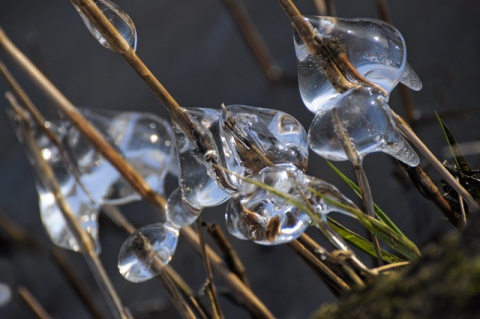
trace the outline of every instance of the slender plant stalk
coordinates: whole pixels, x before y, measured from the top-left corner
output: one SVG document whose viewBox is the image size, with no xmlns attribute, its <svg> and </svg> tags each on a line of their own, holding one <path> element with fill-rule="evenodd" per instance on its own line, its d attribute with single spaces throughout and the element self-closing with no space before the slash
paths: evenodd
<svg viewBox="0 0 480 319">
<path fill-rule="evenodd" d="M 399 162 L 405 170 L 414 184 L 423 196 L 432 201 L 440 210 L 450 222 L 453 225 L 458 228 L 463 227 L 461 213 L 455 211 L 448 201 L 444 197 L 437 187 L 430 178 L 424 171 L 420 166 L 415 167 L 411 167 L 401 162 Z"/>
<path fill-rule="evenodd" d="M 206 244 L 206 253 L 212 264 L 213 269 L 217 272 L 222 279 L 230 288 L 242 302 L 248 310 L 258 318 L 276 318 L 261 301 L 252 291 L 252 290 L 241 281 L 236 274 L 230 271 L 224 264 L 219 256 Z M 186 240 L 188 244 L 192 246 L 197 253 L 201 254 L 201 246 L 197 233 L 190 227 L 189 226 L 181 228 L 181 233 Z"/>
<path fill-rule="evenodd" d="M 140 195 L 156 207 L 163 209 L 166 204 L 166 199 L 154 192 L 143 178 L 106 140 L 101 133 L 88 122 L 78 111 L 75 107 L 36 67 L 10 40 L 0 28 L 0 47 L 4 49 L 14 60 L 44 91 L 52 100 L 56 102 L 56 106 L 60 109 L 75 126 L 90 142 L 95 148 L 99 152 L 113 165 Z"/>
<path fill-rule="evenodd" d="M 263 72 L 269 80 L 274 81 L 280 80 L 282 75 L 282 71 L 275 61 L 263 38 L 246 10 L 239 0 L 221 0 L 223 2 L 234 19 L 244 39 L 257 61 Z"/>
<path fill-rule="evenodd" d="M 11 95 L 9 100 L 14 111 L 21 121 L 21 125 L 25 125 L 25 133 L 26 143 L 31 146 L 32 154 L 35 160 L 39 173 L 43 178 L 46 188 L 51 191 L 60 210 L 70 230 L 74 236 L 79 246 L 82 253 L 96 278 L 98 283 L 105 295 L 111 307 L 113 317 L 124 319 L 130 318 L 108 277 L 96 253 L 93 240 L 81 226 L 67 202 L 61 191 L 60 187 L 50 166 L 46 163 L 36 142 L 30 127 L 26 116 L 26 112 Z"/>
<path fill-rule="evenodd" d="M 407 118 L 409 123 L 414 124 L 416 120 L 415 109 L 411 96 L 410 90 L 403 83 L 399 83 L 398 87 L 400 92 L 402 103 L 406 112 Z M 392 25 L 393 25 L 393 20 L 391 16 L 389 7 L 388 0 L 376 0 L 377 11 L 379 12 L 380 19 Z"/>
<path fill-rule="evenodd" d="M 177 272 L 170 265 L 164 265 L 158 258 L 154 257 L 152 259 L 156 267 L 161 270 L 157 276 L 162 283 L 169 297 L 183 318 L 195 318 L 195 316 L 183 297 L 178 290 L 179 288 L 189 299 L 198 312 L 203 316 L 204 312 L 199 303 L 194 296 L 194 292 Z M 135 228 L 114 205 L 103 205 L 102 209 L 107 215 L 117 226 L 131 236 L 135 232 Z M 149 241 L 142 236 L 141 244 L 145 247 L 142 247 L 142 252 L 138 253 L 139 257 L 145 255 L 144 252 L 150 255 L 155 254 Z"/>
<path fill-rule="evenodd" d="M 187 136 L 189 140 L 196 144 L 198 150 L 197 155 L 208 162 L 215 164 L 219 161 L 216 150 L 209 135 L 210 133 L 203 128 L 186 110 L 182 108 L 136 54 L 135 50 L 131 47 L 103 13 L 96 5 L 93 0 L 71 0 L 82 12 L 89 21 L 100 33 L 111 47 L 122 55 L 168 110 L 170 114 L 172 121 L 179 125 L 183 133 Z M 218 182 L 227 189 L 236 190 L 234 186 L 230 184 L 227 177 L 221 171 L 215 170 Z"/>
<path fill-rule="evenodd" d="M 319 15 L 321 16 L 325 16 L 329 15 L 327 12 L 327 5 L 326 0 L 313 0 L 315 6 Z"/>
<path fill-rule="evenodd" d="M 40 303 L 26 287 L 20 286 L 18 289 L 18 291 L 23 300 L 26 302 L 29 307 L 35 314 L 39 319 L 53 319 L 53 317 L 48 314 L 48 313 Z"/>
<path fill-rule="evenodd" d="M 423 142 L 415 133 L 405 121 L 398 115 L 392 111 L 392 113 L 400 130 L 407 138 L 424 156 L 432 165 L 451 187 L 455 189 L 459 195 L 463 198 L 469 207 L 474 210 L 480 210 L 480 206 L 467 191 L 443 165 L 428 148 Z"/>
<path fill-rule="evenodd" d="M 213 277 L 210 260 L 207 255 L 206 250 L 206 246 L 205 237 L 203 232 L 202 221 L 200 215 L 196 220 L 196 226 L 199 240 L 201 248 L 201 254 L 204 261 L 207 277 L 206 287 L 207 295 L 211 305 L 212 313 L 214 319 L 220 319 L 224 318 L 219 304 L 215 287 L 213 281 Z"/>
<path fill-rule="evenodd" d="M 298 254 L 302 257 L 305 261 L 320 277 L 330 287 L 334 290 L 335 294 L 340 295 L 345 295 L 351 291 L 351 287 L 341 278 L 336 274 L 321 260 L 313 253 L 304 246 L 298 239 L 289 243 L 289 246 Z"/>
<path fill-rule="evenodd" d="M 65 254 L 64 251 L 56 247 L 54 247 L 47 249 L 41 245 L 38 241 L 17 224 L 12 221 L 8 216 L 2 213 L 0 216 L 0 228 L 13 240 L 21 244 L 37 251 L 46 252 L 48 251 L 60 269 L 64 274 L 72 288 L 79 298 L 90 312 L 93 318 L 100 319 L 105 319 L 107 318 L 99 308 L 90 291 L 85 284 L 84 279 L 79 277 L 78 273 L 74 271 L 75 267 L 71 263 Z"/>
<path fill-rule="evenodd" d="M 221 229 L 217 224 L 209 224 L 207 227 L 208 232 L 212 237 L 219 248 L 223 253 L 223 258 L 230 269 L 244 282 L 246 286 L 250 287 L 247 276 L 245 268 L 243 264 L 238 255 Z"/>
<path fill-rule="evenodd" d="M 368 180 L 368 179 L 363 168 L 363 160 L 359 156 L 350 138 L 344 128 L 338 114 L 337 110 L 333 108 L 332 113 L 336 133 L 342 142 L 346 154 L 353 166 L 361 193 L 362 200 L 364 208 L 368 215 L 375 218 L 374 204 L 372 195 Z M 377 257 L 377 262 L 380 267 L 384 264 L 381 256 L 381 251 L 379 242 L 377 237 L 371 234 L 371 239 L 374 244 Z"/>
</svg>

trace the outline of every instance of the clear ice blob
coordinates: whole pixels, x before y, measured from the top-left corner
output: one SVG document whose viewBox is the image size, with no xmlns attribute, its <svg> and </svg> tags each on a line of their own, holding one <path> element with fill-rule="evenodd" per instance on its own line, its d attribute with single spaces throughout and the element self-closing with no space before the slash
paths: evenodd
<svg viewBox="0 0 480 319">
<path fill-rule="evenodd" d="M 411 68 L 406 66 L 406 46 L 403 38 L 399 31 L 392 26 L 382 21 L 371 19 L 343 19 L 328 17 L 304 17 L 318 30 L 318 37 L 323 41 L 337 48 L 341 48 L 350 62 L 366 79 L 382 88 L 389 94 L 400 80 L 413 89 L 421 89 L 421 82 Z M 297 61 L 300 93 L 305 104 L 310 111 L 314 113 L 323 109 L 323 105 L 331 99 L 337 97 L 340 93 L 335 90 L 324 74 L 321 66 L 323 58 L 312 56 L 298 34 L 295 34 L 294 39 Z"/>
<path fill-rule="evenodd" d="M 208 154 L 204 154 L 199 148 L 198 144 L 187 137 L 182 130 L 179 124 L 173 120 L 173 129 L 176 147 L 180 164 L 180 173 L 179 182 L 183 195 L 184 201 L 195 209 L 200 210 L 206 207 L 216 206 L 226 201 L 231 195 L 217 183 L 215 173 L 212 166 L 205 157 L 207 155 L 219 158 L 220 164 L 225 167 L 224 153 L 218 148 L 221 147 L 219 120 L 220 115 L 218 110 L 203 108 L 189 108 L 186 112 L 194 121 L 200 124 L 197 129 L 202 131 L 200 134 L 207 137 L 211 145 L 215 145 L 216 149 L 208 151 Z"/>
<path fill-rule="evenodd" d="M 148 280 L 159 274 L 162 270 L 170 261 L 175 251 L 178 240 L 178 230 L 166 224 L 159 223 L 142 227 L 136 230 L 133 234 L 129 236 L 120 249 L 118 260 L 118 266 L 120 274 L 129 281 L 137 283 Z"/>
<path fill-rule="evenodd" d="M 152 114 L 136 112 L 117 112 L 89 109 L 84 108 L 79 110 L 88 121 L 102 133 L 105 137 L 141 175 L 155 192 L 163 194 L 164 190 L 164 181 L 174 152 L 174 148 L 170 126 L 166 121 Z M 121 175 L 114 166 L 109 163 L 82 135 L 75 127 L 71 125 L 65 139 L 65 144 L 77 168 L 82 183 L 95 201 L 99 203 L 117 205 L 140 199 L 139 195 Z"/>
<path fill-rule="evenodd" d="M 93 202 L 89 196 L 75 178 L 56 145 L 37 127 L 32 122 L 31 124 L 35 140 L 28 138 L 29 134 L 25 126 L 18 122 L 12 117 L 18 138 L 24 144 L 31 162 L 36 170 L 36 186 L 39 197 L 39 208 L 42 222 L 52 242 L 56 245 L 74 251 L 80 251 L 81 247 L 69 227 L 51 189 L 47 187 L 48 183 L 45 176 L 43 176 L 39 167 L 38 158 L 37 160 L 34 142 L 40 150 L 40 155 L 52 170 L 61 192 L 67 203 L 80 225 L 92 238 L 97 252 L 100 252 L 100 246 L 98 238 L 98 224 L 97 219 L 99 211 L 99 205 Z M 53 123 L 48 123 L 49 128 L 60 141 L 65 134 L 65 128 L 62 124 L 56 125 Z"/>
<path fill-rule="evenodd" d="M 233 165 L 227 160 L 227 168 L 242 175 L 255 173 L 267 166 L 274 164 L 290 163 L 302 170 L 306 170 L 308 162 L 308 149 L 307 136 L 303 127 L 293 116 L 277 110 L 240 105 L 229 105 L 224 108 L 222 115 L 222 135 L 232 151 L 229 155 L 234 158 Z M 243 169 L 239 169 L 238 164 L 239 162 Z"/>
<path fill-rule="evenodd" d="M 197 219 L 201 212 L 201 210 L 198 210 L 192 207 L 185 202 L 181 189 L 177 188 L 169 195 L 167 203 L 166 212 L 166 221 L 170 223 L 174 227 L 179 229 L 180 228 L 191 224 Z"/>
<path fill-rule="evenodd" d="M 360 87 L 347 91 L 338 98 L 325 105 L 323 110 L 317 113 L 311 125 L 308 136 L 311 149 L 319 155 L 329 160 L 338 161 L 349 160 L 338 132 L 338 126 L 335 119 L 334 112 L 338 115 L 342 128 L 348 135 L 354 147 L 360 158 L 370 153 L 377 152 L 384 152 L 413 167 L 419 165 L 419 157 L 397 129 L 392 117 L 390 109 L 384 96 L 376 91 L 366 87 Z"/>
<path fill-rule="evenodd" d="M 93 0 L 93 1 L 105 16 L 131 47 L 134 51 L 136 49 L 137 41 L 137 32 L 133 21 L 125 11 L 120 8 L 110 0 Z M 99 43 L 106 48 L 115 51 L 108 43 L 107 41 L 85 15 L 80 8 L 72 0 L 72 3 L 90 32 Z"/>
<path fill-rule="evenodd" d="M 227 207 L 226 216 L 227 228 L 231 234 L 241 239 L 247 239 L 263 245 L 274 245 L 286 243 L 294 240 L 300 236 L 310 224 L 310 217 L 305 213 L 283 199 L 257 186 L 244 181 L 239 192 L 234 194 Z M 302 174 L 295 166 L 285 165 L 278 165 L 280 166 L 267 167 L 258 172 L 247 177 L 272 187 L 281 192 L 296 196 L 299 196 L 299 188 L 296 179 L 296 174 Z"/>
</svg>

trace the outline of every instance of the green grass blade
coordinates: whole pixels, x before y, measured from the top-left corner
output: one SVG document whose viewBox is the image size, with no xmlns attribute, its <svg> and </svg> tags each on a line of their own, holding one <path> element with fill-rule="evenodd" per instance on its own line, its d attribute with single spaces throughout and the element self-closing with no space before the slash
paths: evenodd
<svg viewBox="0 0 480 319">
<path fill-rule="evenodd" d="M 406 237 L 403 233 L 379 206 L 374 203 L 374 209 L 375 213 L 379 219 L 400 235 Z M 331 162 L 327 160 L 327 164 L 350 186 L 360 198 L 361 196 L 360 188 L 351 180 L 344 174 L 335 166 Z"/>
<path fill-rule="evenodd" d="M 435 112 L 437 118 L 450 150 L 456 166 L 458 170 L 459 170 L 464 174 L 469 176 L 473 175 L 472 171 L 466 159 L 461 152 L 458 146 L 458 143 L 453 135 L 439 115 Z"/>
<path fill-rule="evenodd" d="M 376 258 L 376 252 L 373 243 L 363 237 L 352 231 L 333 219 L 328 216 L 328 222 L 331 227 L 343 238 L 348 242 L 370 255 Z M 396 263 L 405 261 L 400 258 L 383 249 L 381 249 L 382 258 L 385 262 L 390 263 Z"/>
<path fill-rule="evenodd" d="M 357 219 L 366 229 L 379 238 L 396 251 L 410 261 L 415 261 L 421 256 L 419 250 L 415 244 L 406 237 L 401 235 L 394 231 L 388 226 L 382 222 L 370 216 L 365 214 L 357 208 L 352 207 L 335 201 L 328 197 L 321 194 L 316 193 L 317 196 L 321 196 L 326 202 L 348 211 L 354 215 Z"/>
</svg>

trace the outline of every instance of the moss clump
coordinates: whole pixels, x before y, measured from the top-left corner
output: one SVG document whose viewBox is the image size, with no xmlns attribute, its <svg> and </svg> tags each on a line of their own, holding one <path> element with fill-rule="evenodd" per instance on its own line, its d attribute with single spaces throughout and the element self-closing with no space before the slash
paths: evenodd
<svg viewBox="0 0 480 319">
<path fill-rule="evenodd" d="M 315 319 L 327 318 L 344 319 L 369 319 L 380 318 L 397 319 L 448 318 L 463 319 L 480 318 L 480 246 L 479 225 L 477 221 L 462 237 L 458 234 L 447 236 L 438 244 L 427 247 L 424 252 L 421 260 L 409 270 L 379 277 L 369 288 L 361 292 L 353 293 L 335 305 L 330 304 L 322 307 L 311 317 Z"/>
</svg>

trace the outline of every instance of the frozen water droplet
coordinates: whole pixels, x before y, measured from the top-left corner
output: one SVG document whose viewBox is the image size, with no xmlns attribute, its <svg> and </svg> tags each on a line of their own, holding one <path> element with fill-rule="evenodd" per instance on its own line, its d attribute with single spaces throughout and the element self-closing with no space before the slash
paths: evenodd
<svg viewBox="0 0 480 319">
<path fill-rule="evenodd" d="M 9 303 L 12 298 L 12 292 L 10 286 L 7 284 L 2 282 L 1 284 L 0 282 L 0 307 L 2 307 Z"/>
<path fill-rule="evenodd" d="M 136 50 L 137 40 L 137 35 L 135 26 L 132 20 L 126 12 L 120 8 L 110 0 L 92 0 L 98 7 L 109 21 L 128 43 L 132 49 Z M 72 2 L 77 11 L 88 29 L 97 41 L 103 46 L 108 49 L 113 50 L 113 49 L 102 35 L 90 21 L 78 6 Z"/>
<path fill-rule="evenodd" d="M 180 188 L 177 188 L 169 195 L 166 210 L 166 219 L 173 227 L 180 228 L 192 224 L 198 217 L 200 215 L 201 211 L 189 206 L 183 199 L 183 196 Z"/>
<path fill-rule="evenodd" d="M 277 110 L 240 105 L 230 105 L 225 107 L 222 116 L 222 132 L 235 160 L 232 165 L 227 160 L 227 168 L 242 175 L 244 172 L 238 168 L 238 162 L 242 165 L 246 174 L 251 174 L 258 171 L 263 168 L 272 164 L 290 163 L 302 170 L 306 170 L 308 161 L 308 147 L 306 133 L 303 127 L 295 118 L 288 114 Z"/>
<path fill-rule="evenodd" d="M 97 219 L 99 206 L 95 204 L 84 190 L 77 182 L 61 155 L 60 151 L 50 140 L 45 134 L 32 124 L 35 141 L 27 137 L 29 133 L 24 125 L 12 119 L 16 127 L 16 132 L 19 138 L 25 145 L 29 158 L 36 170 L 36 186 L 39 196 L 39 208 L 42 222 L 49 236 L 54 244 L 64 248 L 76 251 L 80 251 L 80 246 L 75 237 L 69 228 L 62 212 L 57 204 L 55 197 L 51 190 L 46 187 L 47 183 L 45 177 L 41 174 L 35 154 L 34 143 L 38 146 L 42 157 L 51 168 L 59 185 L 61 193 L 81 226 L 93 239 L 97 252 L 100 252 L 100 245 L 98 241 L 98 224 Z M 64 127 L 61 122 L 58 126 L 50 122 L 50 128 L 60 141 L 65 132 Z"/>
<path fill-rule="evenodd" d="M 343 127 L 353 144 L 360 157 L 375 152 L 384 152 L 411 166 L 419 165 L 419 158 L 413 149 L 398 131 L 392 118 L 390 109 L 384 96 L 366 87 L 360 87 L 346 92 L 336 99 L 325 105 L 323 110 L 317 113 L 311 125 L 309 132 L 309 145 L 314 152 L 327 159 L 337 161 L 348 160 L 342 141 L 337 134 L 332 110 L 335 109 Z"/>
<path fill-rule="evenodd" d="M 183 195 L 185 201 L 194 208 L 200 210 L 206 207 L 216 206 L 226 201 L 231 196 L 217 184 L 216 178 L 210 163 L 206 159 L 206 155 L 214 156 L 218 156 L 221 165 L 225 167 L 224 153 L 219 150 L 219 146 L 221 146 L 219 122 L 219 111 L 213 109 L 200 108 L 186 110 L 187 115 L 200 124 L 197 130 L 202 130 L 201 134 L 208 138 L 211 145 L 215 145 L 216 150 L 209 150 L 207 155 L 200 149 L 197 144 L 186 136 L 179 125 L 173 120 L 173 128 L 176 146 L 180 163 L 180 177 L 179 182 Z"/>
<path fill-rule="evenodd" d="M 318 31 L 319 36 L 323 41 L 331 43 L 337 47 L 341 47 L 345 52 L 347 58 L 358 71 L 368 80 L 378 85 L 389 93 L 393 90 L 403 74 L 406 63 L 406 46 L 403 38 L 399 31 L 392 26 L 382 21 L 370 19 L 342 19 L 327 17 L 305 17 Z M 301 96 L 308 109 L 315 113 L 323 109 L 323 105 L 331 99 L 337 97 L 340 93 L 335 90 L 325 76 L 320 66 L 321 62 L 318 57 L 313 57 L 298 35 L 295 34 L 294 41 L 298 64 L 299 84 Z"/>
<path fill-rule="evenodd" d="M 136 112 L 115 112 L 90 109 L 79 109 L 85 118 L 103 134 L 106 138 L 142 176 L 154 191 L 161 194 L 164 190 L 164 180 L 174 152 L 170 126 L 166 121 L 152 114 Z M 81 181 L 92 197 L 96 202 L 106 204 L 121 204 L 141 199 L 130 185 L 112 165 L 72 126 L 68 131 L 65 143 L 78 169 Z"/>
<path fill-rule="evenodd" d="M 119 272 L 128 280 L 132 282 L 141 282 L 152 278 L 161 272 L 164 266 L 168 264 L 174 254 L 178 240 L 178 230 L 170 227 L 168 225 L 159 223 L 142 227 L 138 229 L 131 235 L 127 239 L 122 246 L 119 253 L 118 262 Z"/>
<path fill-rule="evenodd" d="M 294 240 L 300 236 L 310 224 L 310 219 L 308 215 L 283 199 L 255 185 L 244 182 L 240 191 L 233 196 L 228 205 L 226 213 L 227 228 L 231 234 L 241 239 L 249 239 L 259 244 L 268 245 L 273 245 L 285 243 Z M 291 195 L 298 196 L 299 189 L 296 180 L 297 168 L 293 166 L 279 165 L 280 166 L 268 167 L 247 177 L 263 183 L 280 191 Z"/>
<path fill-rule="evenodd" d="M 411 67 L 408 62 L 407 62 L 404 70 L 399 81 L 411 89 L 417 91 L 421 90 L 422 86 L 422 82 L 418 76 Z"/>
</svg>

